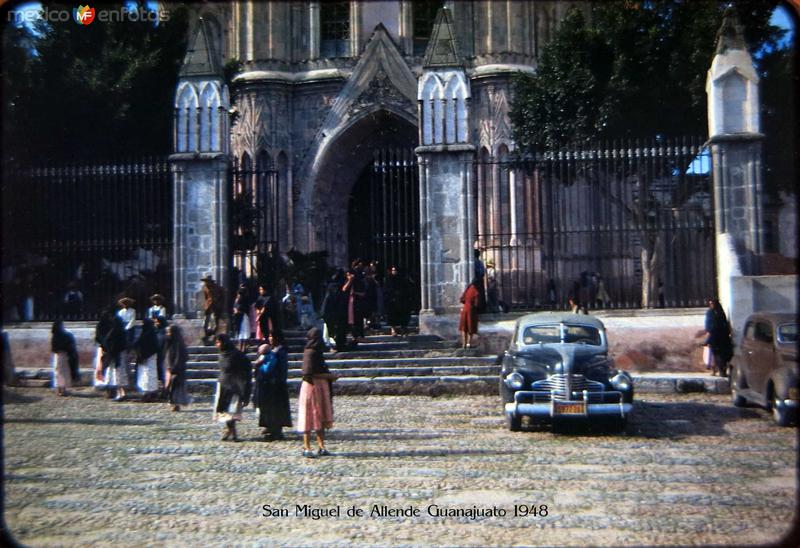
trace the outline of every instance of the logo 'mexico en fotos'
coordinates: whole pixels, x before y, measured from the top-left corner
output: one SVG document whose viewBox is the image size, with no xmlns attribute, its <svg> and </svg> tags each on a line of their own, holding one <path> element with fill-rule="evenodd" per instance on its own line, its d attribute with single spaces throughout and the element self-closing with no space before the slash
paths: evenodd
<svg viewBox="0 0 800 548">
<path fill-rule="evenodd" d="M 81 25 L 88 25 L 92 23 L 95 17 L 95 9 L 87 5 L 85 6 L 79 6 L 73 9 L 73 15 L 75 22 Z"/>
</svg>

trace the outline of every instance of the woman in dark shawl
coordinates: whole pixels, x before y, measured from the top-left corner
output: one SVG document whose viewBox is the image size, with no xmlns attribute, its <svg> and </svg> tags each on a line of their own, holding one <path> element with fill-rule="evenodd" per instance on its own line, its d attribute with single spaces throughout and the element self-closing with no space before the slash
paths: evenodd
<svg viewBox="0 0 800 548">
<path fill-rule="evenodd" d="M 288 368 L 288 353 L 279 334 L 270 333 L 268 337 L 269 343 L 260 346 L 258 350 L 259 358 L 256 363 L 255 382 L 253 401 L 253 406 L 258 410 L 259 422 L 266 441 L 272 441 L 285 439 L 281 428 L 292 426 L 287 382 Z"/>
<path fill-rule="evenodd" d="M 242 420 L 242 409 L 249 403 L 252 387 L 252 366 L 246 355 L 237 349 L 227 335 L 221 334 L 216 337 L 215 343 L 220 352 L 219 365 L 220 370 L 215 401 L 215 420 L 225 423 L 226 430 L 222 437 L 222 441 L 238 441 L 236 430 L 236 422 Z"/>
<path fill-rule="evenodd" d="M 125 390 L 128 384 L 128 372 L 126 363 L 128 342 L 125 325 L 119 316 L 113 313 L 109 317 L 109 326 L 103 337 L 101 345 L 104 363 L 106 370 L 105 383 L 110 392 L 116 391 L 115 401 L 123 401 L 125 397 Z"/>
<path fill-rule="evenodd" d="M 188 351 L 181 330 L 177 325 L 172 324 L 166 327 L 166 335 L 164 347 L 165 383 L 165 395 L 174 412 L 180 411 L 180 405 L 188 405 L 191 401 L 187 391 L 186 376 L 186 364 L 188 360 Z"/>
<path fill-rule="evenodd" d="M 325 364 L 323 353 L 325 349 L 321 332 L 318 328 L 311 328 L 306 335 L 307 343 L 304 349 L 302 367 L 302 381 L 298 405 L 298 432 L 303 433 L 303 456 L 310 458 L 329 455 L 324 445 L 324 430 L 333 426 L 333 410 L 330 386 L 330 382 L 335 379 Z M 316 438 L 319 450 L 316 455 L 310 448 L 310 430 L 316 431 Z"/>
<path fill-rule="evenodd" d="M 136 383 L 138 390 L 143 393 L 142 402 L 148 402 L 153 401 L 158 389 L 157 363 L 159 346 L 157 334 L 153 320 L 146 318 L 143 321 L 142 331 L 133 347 L 136 358 Z"/>
<path fill-rule="evenodd" d="M 705 315 L 705 321 L 704 330 L 697 335 L 707 335 L 704 345 L 708 346 L 712 354 L 713 375 L 719 374 L 723 377 L 727 377 L 727 368 L 728 362 L 733 358 L 733 345 L 730 326 L 728 320 L 719 300 L 713 298 L 708 300 L 708 308 Z"/>
<path fill-rule="evenodd" d="M 53 372 L 53 386 L 59 396 L 66 396 L 72 382 L 76 382 L 79 380 L 78 373 L 78 357 L 75 340 L 74 336 L 65 329 L 62 321 L 53 322 L 51 344 Z"/>
<path fill-rule="evenodd" d="M 410 283 L 407 277 L 399 273 L 399 269 L 395 266 L 392 266 L 389 271 L 384 283 L 384 299 L 387 316 L 387 320 L 391 328 L 391 335 L 396 336 L 407 334 L 407 327 L 410 320 L 410 306 L 411 290 Z"/>
</svg>

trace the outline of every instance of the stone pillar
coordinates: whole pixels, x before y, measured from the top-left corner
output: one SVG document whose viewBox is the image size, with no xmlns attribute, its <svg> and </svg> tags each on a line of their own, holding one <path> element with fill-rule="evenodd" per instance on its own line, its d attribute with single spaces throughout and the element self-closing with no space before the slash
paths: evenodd
<svg viewBox="0 0 800 548">
<path fill-rule="evenodd" d="M 474 148 L 469 141 L 469 109 L 470 87 L 456 43 L 449 10 L 443 8 L 437 14 L 418 86 L 421 146 L 416 149 L 420 173 L 420 249 L 422 308 L 420 312 L 420 330 L 424 333 L 434 333 L 450 337 L 456 334 L 461 295 L 471 280 L 473 271 L 473 244 L 476 234 L 476 216 L 473 192 L 472 171 Z"/>
<path fill-rule="evenodd" d="M 174 312 L 192 318 L 203 308 L 197 297 L 202 287 L 201 278 L 210 274 L 221 286 L 227 283 L 230 263 L 228 206 L 229 164 L 227 155 L 214 155 L 210 154 L 196 155 L 174 154 L 171 158 L 174 188 L 174 240 L 173 263 Z"/>
<path fill-rule="evenodd" d="M 188 50 L 181 69 L 175 100 L 175 153 L 170 156 L 173 179 L 174 214 L 173 277 L 173 312 L 180 316 L 193 318 L 202 308 L 202 303 L 198 298 L 204 276 L 209 275 L 222 285 L 226 285 L 230 263 L 228 207 L 229 179 L 229 95 L 223 81 L 218 56 L 209 40 L 205 22 L 200 18 L 197 22 L 192 47 Z"/>
<path fill-rule="evenodd" d="M 715 219 L 718 246 L 717 255 L 717 269 L 719 297 L 729 314 L 732 301 L 730 278 L 739 275 L 755 275 L 759 273 L 758 257 L 762 251 L 762 142 L 763 136 L 760 132 L 758 77 L 733 9 L 728 8 L 717 36 L 716 53 L 707 76 L 706 87 L 708 98 L 709 139 L 712 155 Z M 726 248 L 724 253 L 719 248 L 720 242 Z"/>
</svg>

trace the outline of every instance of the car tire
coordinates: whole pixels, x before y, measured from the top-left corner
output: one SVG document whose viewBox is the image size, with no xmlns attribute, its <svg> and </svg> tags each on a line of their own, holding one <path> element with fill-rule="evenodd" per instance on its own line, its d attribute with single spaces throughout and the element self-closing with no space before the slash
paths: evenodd
<svg viewBox="0 0 800 548">
<path fill-rule="evenodd" d="M 770 403 L 772 414 L 776 424 L 782 427 L 789 426 L 790 422 L 790 417 L 789 410 L 785 406 L 779 405 L 779 398 L 773 393 L 770 399 Z"/>
<path fill-rule="evenodd" d="M 506 421 L 508 429 L 512 432 L 517 432 L 521 430 L 521 417 L 517 415 L 506 413 Z"/>
<path fill-rule="evenodd" d="M 735 407 L 745 407 L 747 404 L 747 400 L 740 394 L 739 379 L 739 373 L 738 368 L 734 365 L 731 370 L 729 380 L 730 380 L 731 396 L 732 402 Z"/>
</svg>

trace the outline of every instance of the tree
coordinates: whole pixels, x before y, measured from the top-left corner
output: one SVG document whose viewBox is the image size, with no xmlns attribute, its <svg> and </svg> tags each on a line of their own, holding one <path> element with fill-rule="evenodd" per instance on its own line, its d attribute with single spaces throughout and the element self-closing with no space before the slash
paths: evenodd
<svg viewBox="0 0 800 548">
<path fill-rule="evenodd" d="M 706 0 L 684 2 L 662 0 L 642 3 L 621 1 L 592 4 L 590 23 L 577 8 L 570 9 L 552 41 L 543 49 L 536 75 L 517 77 L 510 116 L 519 150 L 529 153 L 600 138 L 671 136 L 703 133 L 707 126 L 705 79 L 713 57 L 717 32 L 723 16 L 722 3 Z M 776 2 L 749 0 L 734 3 L 752 53 L 767 47 L 776 49 L 783 31 L 768 23 Z"/>
<path fill-rule="evenodd" d="M 724 6 L 714 1 L 702 0 L 687 2 L 661 0 L 641 3 L 622 1 L 592 4 L 589 23 L 576 7 L 570 10 L 552 40 L 543 50 L 536 75 L 517 77 L 510 116 L 519 151 L 529 155 L 604 138 L 663 138 L 705 133 L 707 129 L 706 77 L 713 55 Z M 660 204 L 650 201 L 647 190 L 652 174 L 636 172 L 623 175 L 635 181 L 638 200 L 606 194 L 606 198 L 620 206 L 640 236 L 642 280 L 642 307 L 655 305 L 661 259 L 659 252 L 661 233 L 652 225 Z M 734 3 L 752 52 L 777 50 L 783 31 L 768 23 L 776 3 L 747 0 Z M 777 80 L 782 68 L 784 76 L 791 64 L 776 52 L 764 66 L 772 66 L 775 74 L 762 73 L 763 80 Z M 588 172 L 581 175 L 602 190 L 606 187 L 597 174 Z M 786 88 L 782 92 L 768 94 L 767 99 L 776 104 L 786 100 Z M 780 124 L 781 118 L 773 114 L 771 123 Z M 686 165 L 674 167 L 685 173 Z M 793 130 L 787 129 L 785 135 L 793 135 Z"/>
<path fill-rule="evenodd" d="M 5 157 L 27 162 L 44 157 L 60 159 L 168 153 L 171 149 L 174 88 L 186 45 L 187 14 L 185 8 L 170 6 L 168 20 L 156 23 L 145 20 L 95 21 L 89 25 L 79 25 L 72 21 L 46 23 L 42 21 L 32 27 L 7 25 L 3 37 L 4 58 L 3 87 L 3 141 Z M 48 4 L 48 10 L 66 10 L 70 14 L 75 5 Z M 100 10 L 119 10 L 131 3 L 104 4 Z M 138 8 L 148 9 L 143 1 Z"/>
</svg>

